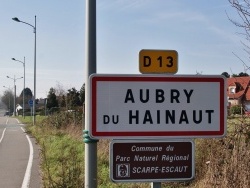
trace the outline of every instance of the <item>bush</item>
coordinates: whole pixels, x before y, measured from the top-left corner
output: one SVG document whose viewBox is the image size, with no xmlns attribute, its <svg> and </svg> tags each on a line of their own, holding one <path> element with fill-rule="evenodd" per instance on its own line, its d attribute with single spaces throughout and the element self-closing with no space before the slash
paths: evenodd
<svg viewBox="0 0 250 188">
<path fill-rule="evenodd" d="M 227 120 L 228 126 L 228 134 L 225 138 L 219 139 L 196 139 L 196 178 L 194 182 L 191 187 L 211 187 L 230 188 L 234 187 L 241 188 L 246 188 L 250 187 L 250 170 L 249 172 L 250 165 L 249 161 L 250 151 L 250 145 L 248 136 L 250 125 L 250 118 L 236 118 Z"/>
<path fill-rule="evenodd" d="M 237 114 L 241 114 L 241 106 L 239 105 L 235 105 L 234 107 L 233 105 L 230 109 L 230 114 L 235 114 L 233 115 Z"/>
</svg>

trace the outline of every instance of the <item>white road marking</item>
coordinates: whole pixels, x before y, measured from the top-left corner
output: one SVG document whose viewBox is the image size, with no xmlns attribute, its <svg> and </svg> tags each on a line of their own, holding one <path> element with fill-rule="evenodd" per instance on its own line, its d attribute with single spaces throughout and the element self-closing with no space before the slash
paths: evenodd
<svg viewBox="0 0 250 188">
<path fill-rule="evenodd" d="M 20 124 L 19 120 L 15 118 L 18 123 L 19 124 Z"/>
<path fill-rule="evenodd" d="M 31 171 L 33 160 L 33 155 L 34 155 L 32 142 L 31 141 L 28 135 L 26 135 L 27 141 L 28 139 L 30 151 L 29 158 L 25 174 L 23 181 L 22 186 L 21 188 L 29 188 L 30 181 Z M 23 131 L 24 132 L 26 131 L 21 127 L 21 128 Z"/>
<path fill-rule="evenodd" d="M 2 142 L 6 129 L 6 127 L 3 131 L 0 141 L 0 144 Z"/>
<path fill-rule="evenodd" d="M 26 137 L 28 141 L 29 145 L 29 149 L 30 151 L 28 163 L 26 169 L 26 170 L 22 184 L 22 187 L 20 188 L 29 188 L 31 173 L 31 172 L 33 161 L 34 152 L 32 143 L 28 135 L 26 133 Z M 0 141 L 0 143 L 2 142 L 6 129 L 6 127 L 3 131 Z M 21 127 L 19 128 L 21 128 L 24 133 L 26 131 Z M 8 118 L 6 121 L 6 126 L 8 123 Z M 19 119 L 16 119 L 18 123 L 21 123 L 17 120 Z"/>
<path fill-rule="evenodd" d="M 0 143 L 1 143 L 4 137 L 4 136 L 6 129 L 7 128 L 5 128 L 2 133 L 1 140 L 0 138 Z M 8 119 L 7 118 L 6 125 L 8 123 Z"/>
</svg>

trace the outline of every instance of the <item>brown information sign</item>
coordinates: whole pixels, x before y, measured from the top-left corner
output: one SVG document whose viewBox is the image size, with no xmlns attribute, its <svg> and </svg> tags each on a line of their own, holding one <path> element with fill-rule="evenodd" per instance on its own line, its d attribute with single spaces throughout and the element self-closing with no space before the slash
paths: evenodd
<svg viewBox="0 0 250 188">
<path fill-rule="evenodd" d="M 194 178 L 194 142 L 189 140 L 181 141 L 170 141 L 148 140 L 114 140 L 110 146 L 110 177 L 112 181 L 117 182 L 144 182 L 148 181 L 152 182 L 175 181 L 183 181 L 190 180 Z"/>
</svg>

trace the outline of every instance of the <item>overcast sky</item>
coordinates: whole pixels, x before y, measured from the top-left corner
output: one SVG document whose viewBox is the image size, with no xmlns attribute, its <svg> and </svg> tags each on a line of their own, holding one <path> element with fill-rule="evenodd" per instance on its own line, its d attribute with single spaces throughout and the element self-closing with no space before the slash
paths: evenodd
<svg viewBox="0 0 250 188">
<path fill-rule="evenodd" d="M 97 73 L 118 74 L 139 74 L 139 59 L 138 54 L 141 49 L 177 50 L 179 57 L 179 69 L 177 74 L 194 74 L 198 72 L 207 75 L 216 75 L 226 71 L 230 74 L 244 72 L 244 67 L 242 63 L 234 54 L 238 56 L 247 63 L 247 55 L 244 51 L 240 41 L 245 39 L 238 33 L 242 31 L 228 20 L 226 13 L 233 19 L 239 19 L 235 11 L 229 4 L 227 0 L 123 0 L 97 0 Z M 5 89 L 1 86 L 13 87 L 14 81 L 5 77 L 23 77 L 23 64 L 10 60 L 13 58 L 23 61 L 25 56 L 26 68 L 26 86 L 33 91 L 34 75 L 34 35 L 32 27 L 12 20 L 13 17 L 17 17 L 21 20 L 34 25 L 36 14 L 37 30 L 37 98 L 46 97 L 50 88 L 55 87 L 59 84 L 66 90 L 74 87 L 79 91 L 85 80 L 84 60 L 85 26 L 85 0 L 21 0 L 0 0 L 0 7 L 0 77 L 1 83 L 0 96 Z M 17 90 L 19 96 L 23 88 L 23 80 L 16 80 Z"/>
</svg>

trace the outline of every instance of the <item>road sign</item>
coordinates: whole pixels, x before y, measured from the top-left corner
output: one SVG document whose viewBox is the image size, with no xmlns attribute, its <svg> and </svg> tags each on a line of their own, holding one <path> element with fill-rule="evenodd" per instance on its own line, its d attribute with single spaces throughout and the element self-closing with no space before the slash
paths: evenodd
<svg viewBox="0 0 250 188">
<path fill-rule="evenodd" d="M 170 137 L 174 138 L 209 137 L 223 137 L 226 133 L 226 94 L 225 79 L 222 75 L 216 76 L 204 76 L 200 75 L 188 76 L 167 76 L 163 75 L 159 76 L 151 75 L 103 75 L 93 74 L 90 78 L 90 94 L 89 109 L 87 109 L 89 113 L 90 129 L 90 136 L 93 138 L 149 138 L 155 138 Z"/>
<path fill-rule="evenodd" d="M 146 49 L 139 51 L 139 71 L 142 73 L 170 73 L 174 74 L 175 73 L 178 71 L 178 55 L 177 51 L 173 50 L 144 50 Z"/>
<path fill-rule="evenodd" d="M 110 143 L 110 177 L 112 181 L 119 182 L 129 182 L 148 181 L 152 182 L 173 181 L 185 181 L 193 179 L 195 170 L 194 165 L 194 143 L 191 141 L 177 141 L 173 140 L 169 141 L 149 140 L 145 141 L 131 140 L 127 141 L 123 140 L 116 140 Z"/>
<path fill-rule="evenodd" d="M 33 107 L 33 100 L 30 99 L 28 102 L 29 106 L 32 107 Z"/>
</svg>

